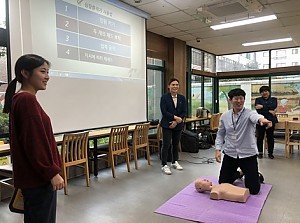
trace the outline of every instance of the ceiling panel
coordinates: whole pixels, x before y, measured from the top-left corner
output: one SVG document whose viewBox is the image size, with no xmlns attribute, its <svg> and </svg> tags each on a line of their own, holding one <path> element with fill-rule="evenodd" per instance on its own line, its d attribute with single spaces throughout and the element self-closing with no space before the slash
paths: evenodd
<svg viewBox="0 0 300 223">
<path fill-rule="evenodd" d="M 169 26 L 164 26 L 162 27 L 158 27 L 151 29 L 148 30 L 151 31 L 155 33 L 156 33 L 160 34 L 159 33 L 163 35 L 163 34 L 172 33 L 176 33 L 181 31 L 173 27 Z"/>
<path fill-rule="evenodd" d="M 178 11 L 176 12 L 159 16 L 157 16 L 153 17 L 159 21 L 170 24 L 174 24 L 182 22 L 190 21 L 194 20 L 192 19 L 194 18 L 184 12 L 182 11 Z"/>
<path fill-rule="evenodd" d="M 177 8 L 167 2 L 166 2 L 163 0 L 157 0 L 159 1 L 152 2 L 148 4 L 145 4 L 138 6 L 138 8 L 144 11 L 149 13 L 152 16 L 150 17 L 157 16 L 167 14 L 174 12 L 179 11 Z"/>
<path fill-rule="evenodd" d="M 183 10 L 191 8 L 193 8 L 195 9 L 202 5 L 208 5 L 217 3 L 223 1 L 221 0 L 197 0 L 199 1 L 191 0 L 166 0 L 166 1 L 180 9 Z"/>
<path fill-rule="evenodd" d="M 277 13 L 284 13 L 292 11 L 299 10 L 300 6 L 300 1 L 298 0 L 285 0 L 287 1 L 283 1 L 278 3 L 271 4 L 271 8 Z"/>
<path fill-rule="evenodd" d="M 166 24 L 157 20 L 153 18 L 151 18 L 147 20 L 147 28 L 149 29 L 157 27 L 165 26 Z"/>
<path fill-rule="evenodd" d="M 181 30 L 186 30 L 186 31 L 190 30 L 197 29 L 205 27 L 207 27 L 207 25 L 198 20 L 193 20 L 188 22 L 188 27 L 186 22 L 185 22 L 174 24 L 172 26 Z"/>
<path fill-rule="evenodd" d="M 174 33 L 169 33 L 165 34 L 165 37 L 171 38 L 175 35 L 179 37 L 186 35 L 186 33 L 184 32 L 178 32 Z"/>
<path fill-rule="evenodd" d="M 175 38 L 186 41 L 187 45 L 211 52 L 216 55 L 230 53 L 236 53 L 254 51 L 258 49 L 275 49 L 284 46 L 294 47 L 299 46 L 300 40 L 300 0 L 260 0 L 260 3 L 264 5 L 263 11 L 261 13 L 250 11 L 246 13 L 241 13 L 224 17 L 212 17 L 214 18 L 203 17 L 203 14 L 197 14 L 197 8 L 204 5 L 220 4 L 221 2 L 225 4 L 236 2 L 240 2 L 242 0 L 141 0 L 141 3 L 134 3 L 134 0 L 123 0 L 127 3 L 142 10 L 151 15 L 151 18 L 147 22 L 147 30 L 169 38 Z M 215 31 L 210 28 L 210 26 L 234 20 L 239 20 L 251 17 L 265 16 L 266 15 L 275 14 L 279 18 L 275 21 L 270 21 L 261 23 Z M 294 41 L 288 43 L 264 45 L 248 47 L 243 47 L 241 43 L 246 42 L 271 39 L 276 38 L 282 38 L 284 37 L 292 37 Z M 200 43 L 195 40 L 199 37 L 201 39 Z"/>
</svg>

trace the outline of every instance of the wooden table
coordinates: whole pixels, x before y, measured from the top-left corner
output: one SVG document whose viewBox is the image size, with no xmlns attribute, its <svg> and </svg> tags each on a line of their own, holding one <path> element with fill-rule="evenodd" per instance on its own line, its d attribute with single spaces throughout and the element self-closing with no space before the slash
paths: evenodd
<svg viewBox="0 0 300 223">
<path fill-rule="evenodd" d="M 203 118 L 195 117 L 187 118 L 185 119 L 185 123 L 195 122 L 200 121 L 209 120 L 210 118 L 210 116 L 206 117 L 208 118 Z"/>
<path fill-rule="evenodd" d="M 10 148 L 9 144 L 4 144 L 0 145 L 0 157 L 1 157 L 5 156 L 10 155 Z"/>
<path fill-rule="evenodd" d="M 185 125 L 184 129 L 190 129 L 191 122 L 192 124 L 193 122 L 195 126 L 196 124 L 196 122 L 202 122 L 206 120 L 210 120 L 211 116 L 206 117 L 208 118 L 202 118 L 196 117 L 186 118 L 185 121 Z"/>
</svg>

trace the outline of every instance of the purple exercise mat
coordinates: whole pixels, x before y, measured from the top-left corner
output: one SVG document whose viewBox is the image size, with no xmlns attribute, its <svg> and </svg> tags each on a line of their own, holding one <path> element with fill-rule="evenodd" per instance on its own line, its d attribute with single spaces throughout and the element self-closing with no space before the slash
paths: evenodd
<svg viewBox="0 0 300 223">
<path fill-rule="evenodd" d="M 209 198 L 209 192 L 205 193 L 200 193 L 195 190 L 193 182 L 182 190 L 156 210 L 154 211 L 157 213 L 170 216 L 189 220 L 198 222 L 209 223 L 222 223 L 226 222 L 235 223 L 255 223 L 257 222 L 261 211 L 267 197 L 273 185 L 263 184 L 262 183 L 260 193 L 257 195 L 251 195 L 245 203 L 232 202 L 221 200 L 213 200 Z M 217 183 L 217 179 L 213 177 L 203 176 L 202 179 L 208 179 L 212 181 L 213 185 Z M 243 182 L 239 182 L 235 185 L 243 186 Z"/>
</svg>

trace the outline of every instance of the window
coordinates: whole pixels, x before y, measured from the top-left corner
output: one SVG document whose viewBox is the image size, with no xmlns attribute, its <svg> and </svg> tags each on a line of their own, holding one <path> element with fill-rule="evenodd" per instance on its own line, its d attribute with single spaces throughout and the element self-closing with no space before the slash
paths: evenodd
<svg viewBox="0 0 300 223">
<path fill-rule="evenodd" d="M 215 113 L 214 112 L 213 99 L 213 78 L 209 77 L 204 77 L 204 97 L 203 95 L 204 101 L 204 108 L 208 109 L 211 114 Z"/>
<path fill-rule="evenodd" d="M 263 65 L 269 64 L 269 52 L 267 51 L 261 51 L 257 52 L 245 53 L 240 54 L 236 54 L 217 56 L 216 59 L 216 67 L 217 72 L 221 72 L 236 71 L 250 70 L 265 69 Z"/>
<path fill-rule="evenodd" d="M 152 58 L 147 58 L 147 67 L 148 65 L 147 72 L 147 81 L 148 113 L 148 120 L 154 119 L 160 119 L 161 117 L 160 104 L 160 99 L 163 93 L 163 86 L 164 66 L 164 62 L 161 60 L 156 59 Z M 155 66 L 155 65 L 159 65 L 160 66 Z"/>
<path fill-rule="evenodd" d="M 269 69 L 269 64 L 264 64 L 263 67 L 263 69 Z"/>
<path fill-rule="evenodd" d="M 286 56 L 286 50 L 277 50 L 275 51 L 276 57 L 281 57 Z"/>
<path fill-rule="evenodd" d="M 8 131 L 8 115 L 3 113 L 2 114 L 2 110 L 4 105 L 4 99 L 5 93 L 7 86 L 8 80 L 7 59 L 7 44 L 6 40 L 7 40 L 6 19 L 6 1 L 4 0 L 0 0 L 0 134 L 3 133 L 7 133 Z"/>
<path fill-rule="evenodd" d="M 0 0 L 0 28 L 2 28 L 6 29 L 6 0 Z"/>
<path fill-rule="evenodd" d="M 271 68 L 284 67 L 293 66 L 297 66 L 299 63 L 300 65 L 300 58 L 298 54 L 299 50 L 299 48 L 286 48 L 288 49 L 277 50 L 271 50 Z"/>
<path fill-rule="evenodd" d="M 278 104 L 277 108 L 277 112 L 286 113 L 290 115 L 300 115 L 300 80 L 299 75 L 285 75 L 281 76 L 273 76 L 271 77 L 272 89 L 272 96 L 277 98 Z"/>
<path fill-rule="evenodd" d="M 284 63 L 276 63 L 276 68 L 281 67 L 285 67 L 287 65 Z"/>
<path fill-rule="evenodd" d="M 192 57 L 191 64 L 192 62 L 191 69 L 202 70 L 203 58 L 203 52 L 197 49 L 193 48 L 192 49 Z"/>
<path fill-rule="evenodd" d="M 196 116 L 196 109 L 199 107 L 201 107 L 202 101 L 202 81 L 203 77 L 201 76 L 195 75 L 191 75 L 191 109 L 192 116 Z"/>
<path fill-rule="evenodd" d="M 204 71 L 213 72 L 217 71 L 216 70 L 215 66 L 216 62 L 214 61 L 216 61 L 216 57 L 212 54 L 211 54 L 204 52 Z"/>
<path fill-rule="evenodd" d="M 292 49 L 292 54 L 298 54 L 298 49 Z"/>
<path fill-rule="evenodd" d="M 269 81 L 268 77 L 251 77 L 249 78 L 240 78 L 224 79 L 220 79 L 219 82 L 219 112 L 223 113 L 231 108 L 231 105 L 228 97 L 228 93 L 231 89 L 238 88 L 242 88 L 246 93 L 245 103 L 245 107 L 246 107 L 250 109 L 255 109 L 254 104 L 255 98 L 260 96 L 259 89 L 261 86 L 265 85 L 269 85 Z"/>
<path fill-rule="evenodd" d="M 163 60 L 158 59 L 154 58 L 147 57 L 147 64 L 150 65 L 154 65 L 158 66 L 163 67 Z"/>
</svg>

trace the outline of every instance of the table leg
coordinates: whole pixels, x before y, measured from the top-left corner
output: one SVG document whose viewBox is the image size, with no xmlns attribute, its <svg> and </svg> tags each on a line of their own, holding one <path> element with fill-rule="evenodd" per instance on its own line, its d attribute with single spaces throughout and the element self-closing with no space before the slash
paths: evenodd
<svg viewBox="0 0 300 223">
<path fill-rule="evenodd" d="M 98 156 L 97 151 L 97 138 L 95 138 L 94 141 L 93 157 L 94 158 L 93 162 L 94 160 L 94 176 L 97 177 L 98 173 L 98 161 L 97 154 Z"/>
</svg>

